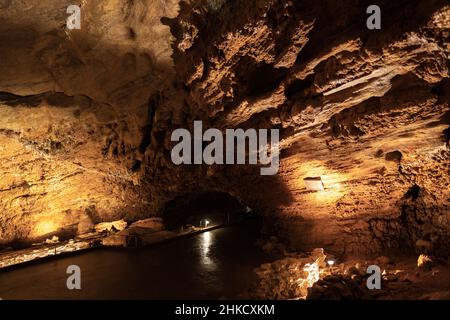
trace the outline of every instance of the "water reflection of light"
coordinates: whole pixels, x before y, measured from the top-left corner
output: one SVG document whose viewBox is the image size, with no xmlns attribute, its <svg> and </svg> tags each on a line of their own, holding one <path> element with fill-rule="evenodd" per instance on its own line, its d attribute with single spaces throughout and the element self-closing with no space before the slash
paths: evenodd
<svg viewBox="0 0 450 320">
<path fill-rule="evenodd" d="M 202 263 L 205 265 L 212 266 L 216 266 L 212 258 L 211 260 L 210 254 L 211 248 L 213 241 L 213 236 L 212 232 L 205 232 L 200 235 L 200 248 L 201 252 L 200 252 Z"/>
<path fill-rule="evenodd" d="M 207 256 L 210 250 L 211 240 L 211 236 L 212 238 L 211 232 L 205 232 L 201 234 L 202 238 L 202 244 L 201 242 L 202 254 L 205 256 Z"/>
</svg>

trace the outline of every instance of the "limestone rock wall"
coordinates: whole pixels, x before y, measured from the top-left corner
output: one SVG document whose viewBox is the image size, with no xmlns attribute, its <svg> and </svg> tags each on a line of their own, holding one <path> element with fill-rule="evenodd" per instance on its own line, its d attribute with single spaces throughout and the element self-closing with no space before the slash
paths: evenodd
<svg viewBox="0 0 450 320">
<path fill-rule="evenodd" d="M 344 254 L 374 254 L 384 249 L 413 247 L 418 240 L 429 241 L 433 250 L 446 254 L 450 237 L 449 118 L 450 5 L 444 0 L 420 1 L 378 1 L 382 11 L 382 29 L 373 31 L 366 28 L 368 1 L 297 0 L 191 1 L 84 1 L 85 29 L 67 34 L 63 27 L 65 10 L 45 1 L 40 2 L 35 25 L 24 16 L 19 29 L 15 18 L 21 8 L 9 3 L 7 22 L 0 27 L 0 65 L 0 124 L 2 185 L 0 196 L 0 238 L 2 242 L 33 237 L 35 228 L 49 230 L 47 220 L 61 228 L 76 228 L 75 233 L 89 227 L 89 220 L 132 219 L 163 214 L 165 204 L 176 197 L 210 191 L 225 191 L 265 215 L 267 231 L 276 233 L 298 248 L 322 247 Z M 281 133 L 281 166 L 277 176 L 261 176 L 255 166 L 175 166 L 170 159 L 172 129 L 192 127 L 194 120 L 202 120 L 206 128 L 279 128 Z M 326 188 L 323 192 L 307 192 L 303 178 L 320 175 Z"/>
<path fill-rule="evenodd" d="M 51 233 L 71 235 L 88 231 L 94 223 L 113 220 L 124 217 L 131 220 L 150 215 L 149 192 L 139 173 L 140 166 L 147 143 L 147 133 L 150 114 L 149 97 L 165 86 L 173 76 L 170 29 L 161 23 L 161 17 L 176 17 L 179 5 L 174 1 L 149 1 L 0 1 L 0 145 L 0 244 L 38 239 Z M 81 9 L 81 30 L 66 29 L 67 7 L 77 3 Z"/>
<path fill-rule="evenodd" d="M 449 163 L 448 140 L 449 116 L 449 45 L 450 8 L 445 1 L 381 3 L 384 27 L 379 31 L 369 31 L 365 25 L 367 2 L 343 1 L 338 4 L 333 1 L 251 1 L 247 2 L 226 2 L 217 10 L 208 10 L 208 6 L 192 8 L 185 3 L 177 18 L 168 22 L 177 41 L 173 44 L 179 82 L 177 87 L 167 90 L 157 109 L 160 142 L 150 146 L 147 162 L 154 164 L 162 148 L 167 148 L 153 174 L 169 181 L 165 190 L 211 188 L 226 191 L 265 214 L 268 230 L 290 241 L 296 247 L 308 249 L 323 246 L 342 254 L 375 254 L 384 249 L 414 247 L 417 240 L 431 241 L 441 254 L 449 242 Z M 255 168 L 226 166 L 175 168 L 177 180 L 170 179 L 169 172 L 158 169 L 171 161 L 168 156 L 171 145 L 167 133 L 173 128 L 190 126 L 197 118 L 214 128 L 280 128 L 282 138 L 282 159 L 279 175 L 272 177 L 261 177 Z M 308 192 L 302 179 L 311 176 L 321 176 L 325 186 L 325 192 Z M 411 198 L 411 190 L 420 190 Z"/>
</svg>

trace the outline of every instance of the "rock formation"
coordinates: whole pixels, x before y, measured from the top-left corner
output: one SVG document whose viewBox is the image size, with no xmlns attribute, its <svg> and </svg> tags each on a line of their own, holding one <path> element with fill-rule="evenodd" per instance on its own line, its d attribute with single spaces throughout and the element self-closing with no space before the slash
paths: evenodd
<svg viewBox="0 0 450 320">
<path fill-rule="evenodd" d="M 450 237 L 449 117 L 450 87 L 450 7 L 447 0 L 379 1 L 382 12 L 382 30 L 368 30 L 366 25 L 368 1 L 295 0 L 201 1 L 118 1 L 39 1 L 36 5 L 2 0 L 0 4 L 2 22 L 0 26 L 0 243 L 5 244 L 35 239 L 54 233 L 80 234 L 91 228 L 93 223 L 123 219 L 130 221 L 164 214 L 165 205 L 177 197 L 187 197 L 204 192 L 226 192 L 264 216 L 267 232 L 276 234 L 298 249 L 324 248 L 340 254 L 372 255 L 389 248 L 415 248 L 417 242 L 427 243 L 433 254 L 448 254 Z M 276 176 L 261 176 L 257 167 L 249 165 L 173 165 L 170 156 L 172 131 L 177 128 L 192 128 L 193 120 L 202 120 L 205 126 L 215 128 L 279 128 L 281 141 L 281 164 Z M 66 7 L 73 2 L 82 7 L 82 29 L 70 31 L 65 29 Z M 321 177 L 325 190 L 314 192 L 306 190 L 304 178 Z"/>
</svg>

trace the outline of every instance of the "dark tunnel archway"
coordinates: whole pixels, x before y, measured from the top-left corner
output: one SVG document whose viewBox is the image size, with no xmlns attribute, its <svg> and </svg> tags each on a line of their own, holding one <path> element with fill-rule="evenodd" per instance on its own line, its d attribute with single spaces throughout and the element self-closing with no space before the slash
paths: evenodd
<svg viewBox="0 0 450 320">
<path fill-rule="evenodd" d="M 238 199 L 226 192 L 208 191 L 206 192 L 193 193 L 182 195 L 172 200 L 167 203 L 163 215 L 163 223 L 166 229 L 171 230 L 178 229 L 183 226 L 200 226 L 203 221 L 208 220 L 212 224 L 217 225 L 233 223 L 241 220 L 249 216 L 250 208 L 240 203 Z"/>
</svg>

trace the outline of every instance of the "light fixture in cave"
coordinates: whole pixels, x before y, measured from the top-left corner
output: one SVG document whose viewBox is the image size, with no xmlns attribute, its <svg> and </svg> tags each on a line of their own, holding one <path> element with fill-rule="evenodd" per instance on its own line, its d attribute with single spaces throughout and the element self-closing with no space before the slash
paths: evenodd
<svg viewBox="0 0 450 320">
<path fill-rule="evenodd" d="M 308 177 L 304 178 L 304 182 L 307 190 L 312 191 L 324 191 L 324 185 L 320 176 L 318 177 Z"/>
<path fill-rule="evenodd" d="M 204 228 L 208 227 L 208 225 L 212 222 L 208 219 L 203 219 L 201 220 L 200 221 L 200 227 L 204 227 Z"/>
<path fill-rule="evenodd" d="M 335 260 L 331 259 L 327 260 L 327 263 L 329 267 L 330 272 L 333 272 L 333 265 L 335 264 Z"/>
</svg>

